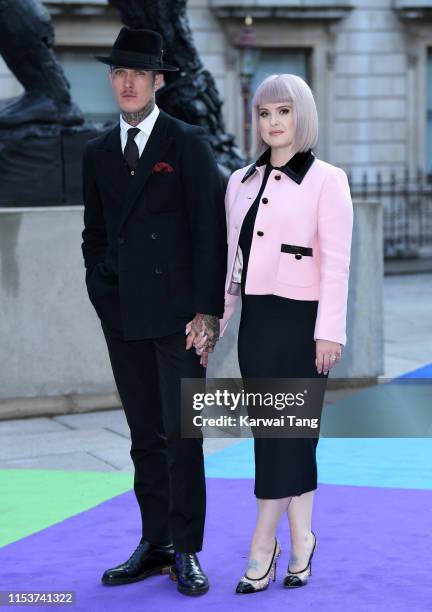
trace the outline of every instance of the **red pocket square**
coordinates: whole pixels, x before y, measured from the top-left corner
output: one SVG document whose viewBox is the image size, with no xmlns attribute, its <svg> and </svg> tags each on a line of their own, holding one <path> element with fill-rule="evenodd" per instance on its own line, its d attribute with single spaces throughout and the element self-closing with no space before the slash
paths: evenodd
<svg viewBox="0 0 432 612">
<path fill-rule="evenodd" d="M 152 169 L 152 173 L 163 173 L 161 174 L 168 173 L 173 173 L 174 169 L 169 163 L 165 162 L 159 162 L 154 165 Z"/>
</svg>

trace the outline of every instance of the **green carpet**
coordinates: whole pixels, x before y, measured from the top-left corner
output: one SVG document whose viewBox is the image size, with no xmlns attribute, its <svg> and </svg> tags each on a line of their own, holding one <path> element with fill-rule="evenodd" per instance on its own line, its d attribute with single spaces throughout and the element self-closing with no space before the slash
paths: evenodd
<svg viewBox="0 0 432 612">
<path fill-rule="evenodd" d="M 91 508 L 113 497 L 133 488 L 133 475 L 119 472 L 80 472 L 26 469 L 9 469 L 0 471 L 0 547 L 13 542 Z"/>
</svg>

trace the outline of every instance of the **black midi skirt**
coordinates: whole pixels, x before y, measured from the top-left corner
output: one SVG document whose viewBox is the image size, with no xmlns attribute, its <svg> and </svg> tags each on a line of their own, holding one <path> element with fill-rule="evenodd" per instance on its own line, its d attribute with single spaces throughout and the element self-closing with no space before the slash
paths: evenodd
<svg viewBox="0 0 432 612">
<path fill-rule="evenodd" d="M 242 378 L 327 378 L 328 374 L 318 374 L 315 363 L 316 355 L 314 333 L 318 305 L 318 301 L 297 300 L 271 295 L 249 295 L 242 292 L 242 309 L 238 341 L 238 357 Z M 255 496 L 261 499 L 278 499 L 291 496 L 297 496 L 317 488 L 317 475 L 316 452 L 318 438 L 256 438 L 254 440 L 255 462 Z"/>
</svg>

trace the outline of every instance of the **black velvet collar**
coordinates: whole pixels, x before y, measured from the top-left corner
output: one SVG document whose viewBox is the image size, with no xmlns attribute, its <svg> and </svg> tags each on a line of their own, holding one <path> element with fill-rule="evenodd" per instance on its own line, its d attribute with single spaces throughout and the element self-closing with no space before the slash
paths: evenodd
<svg viewBox="0 0 432 612">
<path fill-rule="evenodd" d="M 277 168 L 297 183 L 300 184 L 314 161 L 315 157 L 310 148 L 306 152 L 297 152 L 284 166 Z M 257 167 L 266 164 L 270 162 L 270 156 L 271 150 L 269 146 L 253 165 L 249 167 L 241 182 L 243 183 L 255 173 Z"/>
</svg>

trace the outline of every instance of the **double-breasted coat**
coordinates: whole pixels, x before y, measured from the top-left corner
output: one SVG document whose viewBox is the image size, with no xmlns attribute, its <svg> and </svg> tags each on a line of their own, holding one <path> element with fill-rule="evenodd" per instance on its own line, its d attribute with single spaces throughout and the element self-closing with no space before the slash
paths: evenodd
<svg viewBox="0 0 432 612">
<path fill-rule="evenodd" d="M 122 155 L 119 124 L 106 134 L 89 141 L 83 156 L 84 227 L 82 248 L 86 269 L 86 280 L 89 296 L 102 322 L 111 330 L 120 333 L 125 341 L 160 337 L 183 330 L 186 324 L 197 312 L 221 317 L 224 309 L 224 287 L 226 272 L 227 247 L 223 181 L 203 128 L 189 125 L 161 111 L 157 119 L 135 171 L 130 171 Z"/>
</svg>

